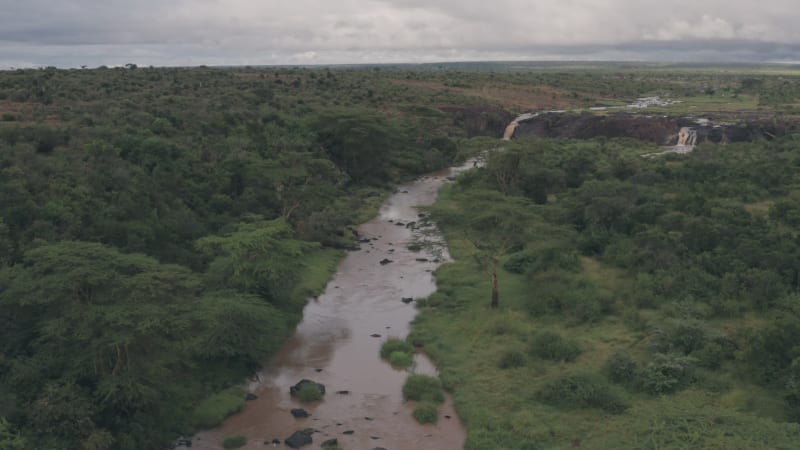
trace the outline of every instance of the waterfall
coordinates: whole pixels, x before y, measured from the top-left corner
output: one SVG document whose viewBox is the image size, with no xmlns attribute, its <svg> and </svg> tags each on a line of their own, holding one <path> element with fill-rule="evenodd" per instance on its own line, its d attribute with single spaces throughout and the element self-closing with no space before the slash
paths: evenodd
<svg viewBox="0 0 800 450">
<path fill-rule="evenodd" d="M 540 113 L 527 113 L 520 115 L 506 127 L 503 138 L 503 140 L 508 141 L 512 139 L 517 128 L 521 122 L 527 120 L 537 117 Z"/>
<path fill-rule="evenodd" d="M 679 132 L 677 145 L 682 146 L 695 146 L 697 143 L 697 130 L 692 127 L 682 127 Z"/>
</svg>

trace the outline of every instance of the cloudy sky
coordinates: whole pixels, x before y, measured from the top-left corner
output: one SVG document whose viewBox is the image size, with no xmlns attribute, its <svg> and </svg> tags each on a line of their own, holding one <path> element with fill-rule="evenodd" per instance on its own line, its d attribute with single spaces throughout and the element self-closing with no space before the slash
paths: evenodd
<svg viewBox="0 0 800 450">
<path fill-rule="evenodd" d="M 0 68 L 55 65 L 61 67 L 135 64 L 144 65 L 245 65 L 463 61 L 468 60 L 639 60 L 684 61 L 800 61 L 800 2 L 794 0 L 319 0 L 0 0 Z"/>
</svg>

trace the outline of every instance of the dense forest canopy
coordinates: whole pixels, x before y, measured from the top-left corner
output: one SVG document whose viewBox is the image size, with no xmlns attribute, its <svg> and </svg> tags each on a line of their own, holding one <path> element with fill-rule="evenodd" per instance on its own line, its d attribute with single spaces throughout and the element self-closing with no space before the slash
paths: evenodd
<svg viewBox="0 0 800 450">
<path fill-rule="evenodd" d="M 212 426 L 241 405 L 243 394 L 233 387 L 277 349 L 297 322 L 306 298 L 323 288 L 342 251 L 353 245 L 351 226 L 369 217 L 392 184 L 446 165 L 489 144 L 473 136 L 499 137 L 516 112 L 624 103 L 644 94 L 681 96 L 709 111 L 732 103 L 737 109 L 793 117 L 800 111 L 800 82 L 774 68 L 737 73 L 644 67 L 579 69 L 546 65 L 522 70 L 485 66 L 342 68 L 139 68 L 131 66 L 91 70 L 21 70 L 0 72 L 0 447 L 11 449 L 159 449 L 198 427 Z M 679 391 L 699 379 L 689 368 L 701 367 L 712 376 L 747 368 L 750 382 L 787 403 L 775 416 L 784 421 L 799 416 L 794 343 L 798 330 L 793 299 L 798 283 L 796 226 L 800 220 L 795 189 L 796 141 L 788 137 L 720 152 L 710 146 L 685 159 L 642 160 L 639 144 L 628 141 L 569 142 L 529 140 L 492 156 L 486 168 L 465 176 L 451 194 L 454 203 L 472 197 L 471 211 L 483 212 L 482 229 L 465 230 L 485 253 L 474 259 L 506 277 L 523 277 L 539 300 L 517 305 L 535 317 L 551 315 L 572 324 L 594 324 L 622 315 L 644 330 L 651 319 L 663 329 L 659 350 L 633 357 L 651 374 L 634 395 Z M 589 259 L 625 272 L 623 290 L 601 289 L 577 275 Z M 748 318 L 750 337 L 728 336 L 716 320 L 741 320 Z M 459 212 L 440 215 L 446 232 Z M 571 287 L 569 296 L 543 279 Z M 781 310 L 781 323 L 765 320 Z M 443 376 L 458 396 L 460 385 Z M 501 281 L 501 308 L 508 300 Z M 466 413 L 472 434 L 480 432 Z M 545 403 L 559 396 L 543 393 Z"/>
</svg>

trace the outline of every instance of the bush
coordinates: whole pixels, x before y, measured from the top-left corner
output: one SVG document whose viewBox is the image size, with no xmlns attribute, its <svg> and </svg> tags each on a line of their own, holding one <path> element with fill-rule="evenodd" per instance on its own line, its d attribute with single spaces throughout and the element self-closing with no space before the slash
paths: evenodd
<svg viewBox="0 0 800 450">
<path fill-rule="evenodd" d="M 318 401 L 322 399 L 323 395 L 322 391 L 315 385 L 310 383 L 304 385 L 297 390 L 295 394 L 300 401 L 304 403 L 308 403 Z"/>
<path fill-rule="evenodd" d="M 612 414 L 621 414 L 629 407 L 611 385 L 601 377 L 594 374 L 572 374 L 543 386 L 536 394 L 536 398 L 541 402 L 555 406 L 561 406 L 571 408 L 583 408 L 587 407 L 598 408 Z"/>
<path fill-rule="evenodd" d="M 701 349 L 692 354 L 698 361 L 698 365 L 710 369 L 718 369 L 724 361 L 733 359 L 736 349 L 736 345 L 726 337 L 722 336 L 716 338 L 709 342 Z"/>
<path fill-rule="evenodd" d="M 671 354 L 657 354 L 652 362 L 649 363 L 640 373 L 640 382 L 644 390 L 650 394 L 657 395 L 672 393 L 692 383 L 694 379 L 692 367 L 695 362 L 695 358 Z"/>
<path fill-rule="evenodd" d="M 428 402 L 419 402 L 415 407 L 412 414 L 415 419 L 421 424 L 432 423 L 436 423 L 438 420 L 438 408 L 436 404 Z"/>
<path fill-rule="evenodd" d="M 407 379 L 402 388 L 403 394 L 405 399 L 423 402 L 441 403 L 445 400 L 440 380 L 435 377 L 426 375 L 412 374 Z"/>
<path fill-rule="evenodd" d="M 621 349 L 619 349 L 610 355 L 606 363 L 606 368 L 610 379 L 616 383 L 628 383 L 634 380 L 637 374 L 637 363 L 627 352 Z"/>
<path fill-rule="evenodd" d="M 511 350 L 504 353 L 501 358 L 498 365 L 502 369 L 506 369 L 517 368 L 525 366 L 526 362 L 525 354 L 523 352 L 515 350 Z"/>
<path fill-rule="evenodd" d="M 392 354 L 396 352 L 401 352 L 411 354 L 415 351 L 412 345 L 406 341 L 395 337 L 391 337 L 383 343 L 380 352 L 380 356 L 384 359 L 389 359 Z"/>
<path fill-rule="evenodd" d="M 534 335 L 531 347 L 532 354 L 541 358 L 556 361 L 574 361 L 581 352 L 580 347 L 575 341 L 563 338 L 560 334 L 550 331 L 541 331 Z"/>
<path fill-rule="evenodd" d="M 240 436 L 229 437 L 223 440 L 223 447 L 226 449 L 233 449 L 243 447 L 247 442 L 247 438 L 244 436 L 238 435 Z"/>
<path fill-rule="evenodd" d="M 391 353 L 389 357 L 389 361 L 392 366 L 405 368 L 411 366 L 413 363 L 413 357 L 411 354 L 401 351 L 396 351 Z"/>
<path fill-rule="evenodd" d="M 219 425 L 225 418 L 241 409 L 245 402 L 244 394 L 242 390 L 238 388 L 233 388 L 215 394 L 207 398 L 198 404 L 193 413 L 193 423 L 200 428 L 210 428 Z"/>
</svg>

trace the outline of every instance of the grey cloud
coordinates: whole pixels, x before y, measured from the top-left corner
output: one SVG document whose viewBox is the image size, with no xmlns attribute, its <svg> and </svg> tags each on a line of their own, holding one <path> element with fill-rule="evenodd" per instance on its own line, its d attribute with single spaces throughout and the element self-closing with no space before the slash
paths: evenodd
<svg viewBox="0 0 800 450">
<path fill-rule="evenodd" d="M 674 0 L 670 2 L 634 0 L 292 0 L 138 0 L 134 2 L 122 0 L 29 0 L 0 7 L 0 67 L 16 65 L 53 65 L 66 66 L 137 63 L 146 65 L 344 63 L 419 61 L 469 59 L 593 59 L 748 60 L 799 60 L 800 10 L 794 0 L 763 0 L 755 4 L 748 0 Z"/>
</svg>

